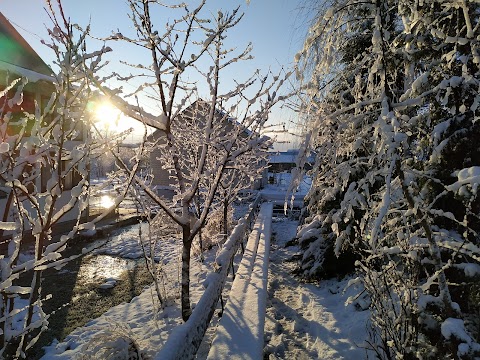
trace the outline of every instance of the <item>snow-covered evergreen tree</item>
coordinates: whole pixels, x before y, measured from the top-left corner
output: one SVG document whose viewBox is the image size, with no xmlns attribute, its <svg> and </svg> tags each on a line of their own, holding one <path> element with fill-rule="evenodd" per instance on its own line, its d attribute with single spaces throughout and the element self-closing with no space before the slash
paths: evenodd
<svg viewBox="0 0 480 360">
<path fill-rule="evenodd" d="M 472 304 L 464 301 L 477 291 L 479 274 L 478 195 L 479 146 L 472 141 L 477 131 L 479 71 L 476 38 L 479 8 L 476 3 L 467 1 L 384 1 L 358 2 L 346 0 L 327 3 L 313 26 L 299 59 L 313 67 L 309 74 L 311 101 L 307 109 L 312 119 L 313 142 L 318 152 L 313 189 L 309 196 L 308 216 L 298 235 L 300 242 L 305 248 L 302 266 L 305 274 L 312 276 L 322 271 L 326 249 L 331 248 L 338 257 L 347 250 L 356 260 L 357 270 L 371 301 L 373 333 L 371 347 L 380 358 L 446 356 L 469 357 L 479 353 L 478 332 L 472 322 Z M 463 283 L 452 288 L 451 283 Z"/>
</svg>

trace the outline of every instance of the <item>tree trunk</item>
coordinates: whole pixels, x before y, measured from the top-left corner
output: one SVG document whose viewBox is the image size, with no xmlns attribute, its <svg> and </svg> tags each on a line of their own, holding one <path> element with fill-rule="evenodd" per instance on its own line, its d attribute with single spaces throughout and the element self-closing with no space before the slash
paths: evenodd
<svg viewBox="0 0 480 360">
<path fill-rule="evenodd" d="M 34 270 L 33 281 L 32 279 L 31 286 L 32 290 L 31 290 L 25 322 L 24 329 L 27 329 L 32 323 L 35 305 L 36 305 L 39 298 L 40 298 L 41 280 L 42 271 Z M 21 337 L 21 341 L 18 349 L 17 350 L 17 356 L 19 350 L 24 354 L 29 344 L 31 332 L 27 332 Z"/>
<path fill-rule="evenodd" d="M 182 259 L 182 272 L 181 295 L 182 317 L 183 321 L 187 321 L 193 311 L 191 309 L 189 288 L 190 282 L 190 266 L 191 250 L 192 240 L 190 237 L 190 231 L 191 233 L 190 225 L 185 225 L 187 226 L 183 226 L 183 236 Z"/>
<path fill-rule="evenodd" d="M 204 256 L 203 237 L 202 239 L 202 230 L 201 228 L 198 232 L 199 239 L 200 255 L 200 261 L 203 263 L 205 261 Z"/>
<path fill-rule="evenodd" d="M 6 294 L 2 294 L 2 297 L 0 305 L 0 317 L 6 319 L 7 315 L 8 307 L 8 299 Z M 5 345 L 5 336 L 6 328 L 5 330 L 6 320 L 2 321 L 0 321 L 0 355 L 1 357 L 1 349 L 4 349 Z"/>
<path fill-rule="evenodd" d="M 227 240 L 228 236 L 228 202 L 225 198 L 224 202 L 223 211 L 223 228 L 224 238 L 224 242 Z"/>
<path fill-rule="evenodd" d="M 42 278 L 42 270 L 38 270 L 34 269 L 33 278 L 31 282 L 31 288 L 28 306 L 27 313 L 25 321 L 24 329 L 28 328 L 32 323 L 35 305 L 40 297 Z M 43 253 L 43 248 L 47 239 L 47 231 L 43 230 L 39 235 L 36 241 L 36 246 L 35 257 L 38 262 L 41 258 Z M 28 335 L 30 335 L 28 331 L 27 333 L 22 336 L 20 345 L 19 350 L 24 354 L 29 343 Z M 46 228 L 48 229 L 48 225 Z"/>
</svg>

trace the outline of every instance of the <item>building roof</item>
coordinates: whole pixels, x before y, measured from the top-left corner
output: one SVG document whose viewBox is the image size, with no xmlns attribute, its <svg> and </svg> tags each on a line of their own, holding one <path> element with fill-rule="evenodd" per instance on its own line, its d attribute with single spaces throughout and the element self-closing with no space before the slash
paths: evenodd
<svg viewBox="0 0 480 360">
<path fill-rule="evenodd" d="M 298 153 L 292 154 L 294 153 L 270 153 L 269 156 L 269 163 L 273 164 L 282 163 L 286 164 L 289 163 L 295 163 Z"/>
<path fill-rule="evenodd" d="M 282 152 L 270 152 L 269 155 L 269 163 L 272 164 L 295 164 L 296 162 L 297 157 L 299 153 L 299 150 L 293 149 L 295 150 L 290 150 Z M 312 163 L 314 161 L 314 157 L 313 154 L 310 154 L 307 159 L 307 163 L 308 162 Z"/>
<path fill-rule="evenodd" d="M 29 77 L 34 77 L 35 81 L 41 78 L 41 75 L 48 77 L 52 75 L 52 71 L 21 35 L 1 12 L 0 14 L 0 67 L 4 70 L 15 72 L 20 74 Z"/>
<path fill-rule="evenodd" d="M 202 99 L 198 99 L 184 109 L 178 116 L 183 117 L 190 117 L 194 114 L 199 110 L 205 113 L 207 112 L 211 105 L 206 101 Z M 225 121 L 230 123 L 235 126 L 239 126 L 246 135 L 251 135 L 252 131 L 239 123 L 236 119 L 231 117 L 223 110 L 215 108 L 215 115 Z M 149 135 L 148 139 L 151 141 L 157 140 L 163 137 L 165 133 L 163 129 L 159 129 Z"/>
</svg>

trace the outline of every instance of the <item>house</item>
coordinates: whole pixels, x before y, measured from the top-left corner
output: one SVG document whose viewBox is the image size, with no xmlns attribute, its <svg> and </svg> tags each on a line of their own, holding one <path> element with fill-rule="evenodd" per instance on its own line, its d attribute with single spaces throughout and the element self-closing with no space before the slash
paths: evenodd
<svg viewBox="0 0 480 360">
<path fill-rule="evenodd" d="M 0 12 L 0 132 L 2 136 L 7 135 L 11 138 L 17 136 L 19 131 L 23 128 L 24 132 L 19 138 L 25 143 L 30 137 L 32 129 L 36 122 L 36 116 L 29 119 L 25 127 L 15 124 L 15 120 L 23 118 L 25 113 L 35 114 L 36 106 L 44 109 L 55 89 L 53 72 L 4 16 Z M 17 178 L 35 198 L 37 193 L 46 192 L 48 180 L 52 177 L 52 171 L 47 163 L 30 163 L 23 158 L 19 161 L 14 161 L 14 171 L 18 174 Z M 13 212 L 13 197 L 5 183 L 6 167 L 0 166 L 0 221 L 11 221 Z M 58 210 L 65 205 L 71 197 L 70 191 L 82 177 L 73 169 L 66 173 L 62 181 L 63 192 L 55 205 Z M 14 79 L 22 78 L 28 80 L 23 89 L 23 100 L 17 104 L 8 101 L 16 92 L 20 82 L 6 93 L 2 92 Z M 65 142 L 64 148 L 72 149 L 84 140 L 85 133 L 83 125 L 78 125 L 80 128 L 75 138 Z M 71 223 L 77 219 L 81 211 L 77 208 L 66 213 L 58 222 L 56 228 L 60 228 L 62 223 Z M 71 168 L 67 159 L 61 162 L 62 171 Z M 25 200 L 24 206 L 30 212 L 33 200 Z M 49 116 L 44 116 L 45 125 L 50 120 Z M 3 164 L 7 163 L 6 159 L 2 159 Z M 6 117 L 10 117 L 7 125 Z M 40 200 L 40 207 L 44 200 Z"/>
<path fill-rule="evenodd" d="M 296 166 L 297 157 L 300 150 L 292 149 L 287 151 L 281 152 L 271 152 L 269 155 L 269 172 L 272 173 L 291 172 Z M 305 170 L 310 170 L 314 161 L 314 156 L 310 154 L 305 165 Z"/>
<path fill-rule="evenodd" d="M 271 152 L 269 155 L 269 172 L 274 173 L 286 172 L 290 172 L 296 165 L 296 158 L 299 152 L 295 150 L 289 150 L 284 152 Z"/>
<path fill-rule="evenodd" d="M 204 126 L 204 122 L 210 109 L 210 104 L 202 100 L 197 100 L 185 109 L 178 117 L 175 122 L 180 127 L 177 132 L 182 136 L 197 137 L 197 141 L 190 142 L 184 141 L 186 147 L 182 149 L 181 159 L 184 163 L 188 162 L 191 163 L 195 161 L 199 153 L 198 148 L 189 148 L 186 146 L 197 146 L 202 143 L 201 137 L 204 136 L 204 131 L 194 130 Z M 175 178 L 172 165 L 162 159 L 162 148 L 166 143 L 165 131 L 157 130 L 148 137 L 148 141 L 154 145 L 150 154 L 150 165 L 153 177 L 151 185 L 154 187 L 159 195 L 169 199 L 173 197 L 175 193 L 175 186 L 177 182 Z M 241 125 L 221 110 L 215 109 L 215 119 L 223 124 L 222 130 L 213 136 L 223 137 L 227 135 L 237 127 Z M 267 179 L 265 171 L 261 178 L 256 180 L 253 187 L 257 189 L 265 185 Z M 246 138 L 251 134 L 250 129 L 242 128 L 240 134 Z M 184 166 L 184 173 L 188 175 L 187 166 Z"/>
</svg>

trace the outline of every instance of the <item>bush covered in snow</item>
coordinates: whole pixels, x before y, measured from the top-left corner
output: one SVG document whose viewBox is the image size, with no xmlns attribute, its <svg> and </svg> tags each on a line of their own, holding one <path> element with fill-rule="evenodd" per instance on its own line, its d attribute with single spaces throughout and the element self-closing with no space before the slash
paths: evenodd
<svg viewBox="0 0 480 360">
<path fill-rule="evenodd" d="M 325 273 L 330 248 L 335 255 L 350 254 L 358 275 L 371 299 L 371 349 L 380 358 L 470 358 L 479 355 L 480 332 L 475 318 L 480 307 L 472 301 L 478 289 L 480 257 L 479 219 L 480 201 L 477 190 L 480 180 L 480 148 L 477 140 L 480 131 L 479 112 L 480 59 L 477 46 L 480 6 L 474 1 L 434 1 L 382 0 L 370 3 L 347 0 L 332 0 L 321 5 L 302 52 L 297 56 L 300 66 L 298 78 L 308 84 L 309 95 L 305 108 L 310 120 L 311 145 L 317 153 L 313 184 L 303 222 L 297 237 L 304 250 L 300 271 L 306 276 L 318 276 Z"/>
<path fill-rule="evenodd" d="M 111 324 L 110 328 L 101 329 L 96 336 L 83 346 L 80 359 L 85 360 L 95 359 L 110 360 L 118 360 L 122 359 L 135 360 L 146 360 L 147 358 L 142 352 L 138 343 L 130 329 L 125 324 Z"/>
<path fill-rule="evenodd" d="M 209 249 L 216 245 L 221 244 L 225 238 L 223 221 L 224 219 L 223 208 L 220 208 L 213 211 L 209 216 L 205 226 L 202 230 L 201 235 L 201 245 L 199 245 L 199 250 L 202 251 Z M 227 213 L 227 218 L 228 222 L 227 229 L 228 230 L 226 235 L 228 236 L 235 225 L 233 217 L 233 207 L 229 206 Z"/>
<path fill-rule="evenodd" d="M 86 104 L 93 102 L 95 98 L 85 73 L 94 74 L 103 66 L 102 56 L 110 50 L 105 47 L 95 52 L 86 52 L 85 41 L 88 31 L 70 23 L 63 13 L 54 13 L 52 5 L 48 0 L 53 29 L 49 33 L 51 38 L 44 43 L 54 51 L 58 73 L 41 74 L 18 67 L 8 77 L 2 69 L 2 89 L 0 97 L 0 191 L 2 200 L 0 208 L 0 237 L 2 249 L 0 262 L 0 357 L 25 358 L 42 333 L 48 329 L 50 314 L 45 313 L 44 303 L 52 298 L 52 294 L 46 294 L 42 287 L 44 282 L 43 271 L 50 269 L 60 270 L 68 261 L 82 255 L 78 253 L 65 258 L 65 252 L 73 237 L 81 231 L 92 232 L 99 217 L 91 221 L 84 215 L 88 205 L 89 181 L 89 153 L 100 145 L 95 143 L 90 130 L 90 116 Z M 70 222 L 70 231 L 60 237 L 52 236 L 59 224 Z M 25 256 L 25 248 L 34 247 L 33 256 Z M 85 248 L 83 254 L 92 250 Z"/>
</svg>

